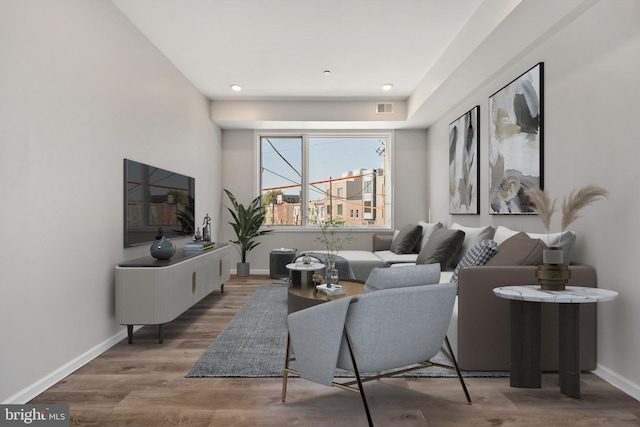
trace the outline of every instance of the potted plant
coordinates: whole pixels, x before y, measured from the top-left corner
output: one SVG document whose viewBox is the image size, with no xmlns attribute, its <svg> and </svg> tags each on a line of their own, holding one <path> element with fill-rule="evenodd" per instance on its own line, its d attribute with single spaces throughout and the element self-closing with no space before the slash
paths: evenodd
<svg viewBox="0 0 640 427">
<path fill-rule="evenodd" d="M 236 197 L 228 190 L 224 189 L 233 207 L 225 206 L 232 216 L 234 221 L 229 223 L 234 229 L 237 239 L 229 242 L 236 244 L 241 257 L 241 262 L 237 264 L 237 275 L 245 277 L 249 275 L 250 266 L 247 260 L 247 254 L 260 243 L 255 240 L 258 237 L 274 231 L 272 230 L 260 230 L 265 216 L 260 196 L 253 199 L 247 207 L 237 201 Z"/>
<path fill-rule="evenodd" d="M 543 264 L 539 266 L 536 275 L 543 289 L 552 290 L 563 290 L 570 276 L 569 266 L 563 265 L 563 247 L 551 247 L 543 251 Z M 568 228 L 579 216 L 580 210 L 600 198 L 608 196 L 608 190 L 595 185 L 588 185 L 580 189 L 572 191 L 569 195 L 563 199 L 562 208 L 561 234 L 565 232 Z M 526 190 L 526 194 L 534 204 L 548 235 L 550 231 L 551 218 L 556 211 L 556 199 L 551 200 L 547 192 L 537 187 Z"/>
<path fill-rule="evenodd" d="M 330 217 L 320 224 L 321 235 L 314 239 L 323 244 L 327 252 L 326 267 L 326 279 L 328 285 L 334 284 L 338 282 L 338 273 L 335 264 L 337 253 L 344 248 L 345 243 L 352 241 L 355 238 L 349 233 L 338 232 L 347 222 L 341 218 Z"/>
<path fill-rule="evenodd" d="M 594 185 L 588 185 L 580 189 L 572 191 L 569 196 L 563 199 L 562 208 L 561 234 L 565 232 L 570 224 L 572 224 L 579 216 L 580 210 L 595 201 L 602 197 L 606 198 L 608 195 L 608 191 L 601 187 Z M 548 235 L 550 231 L 551 218 L 556 211 L 556 199 L 551 200 L 546 190 L 543 190 L 538 187 L 534 187 L 524 191 L 533 203 L 544 227 Z"/>
</svg>

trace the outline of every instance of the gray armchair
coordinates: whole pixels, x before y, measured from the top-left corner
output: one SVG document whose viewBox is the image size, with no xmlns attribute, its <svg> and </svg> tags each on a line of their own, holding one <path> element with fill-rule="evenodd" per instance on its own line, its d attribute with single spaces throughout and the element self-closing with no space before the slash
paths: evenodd
<svg viewBox="0 0 640 427">
<path fill-rule="evenodd" d="M 455 369 L 469 405 L 471 400 L 446 338 L 447 329 L 451 318 L 456 292 L 455 284 L 446 283 L 379 290 L 337 300 L 318 305 L 288 315 L 289 335 L 283 380 L 282 401 L 285 401 L 288 374 L 297 374 L 303 379 L 360 393 L 369 424 L 373 426 L 362 383 L 364 382 L 431 366 Z M 454 366 L 430 362 L 442 347 L 445 342 Z M 355 374 L 355 380 L 339 383 L 334 380 L 335 368 L 347 369 Z M 296 369 L 291 367 L 294 360 Z"/>
</svg>

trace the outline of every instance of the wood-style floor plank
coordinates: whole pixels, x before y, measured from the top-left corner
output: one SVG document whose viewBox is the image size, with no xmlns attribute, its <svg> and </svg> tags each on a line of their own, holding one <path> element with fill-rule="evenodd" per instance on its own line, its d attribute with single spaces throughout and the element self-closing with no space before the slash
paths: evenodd
<svg viewBox="0 0 640 427">
<path fill-rule="evenodd" d="M 173 322 L 164 326 L 164 344 L 157 344 L 157 327 L 147 326 L 134 333 L 134 343 L 130 345 L 124 340 L 34 399 L 29 403 L 70 403 L 71 425 L 110 427 L 174 426 L 178 425 L 210 427 L 253 426 L 367 426 L 359 395 L 294 378 L 289 380 L 287 402 L 280 402 L 281 378 L 184 378 L 185 374 L 260 284 L 274 282 L 266 276 L 234 277 L 225 285 L 225 292 L 215 291 Z M 559 393 L 557 374 L 544 374 L 542 389 L 519 389 L 509 387 L 509 378 L 472 378 L 466 380 L 474 405 L 467 405 L 457 378 L 393 378 L 364 384 L 376 426 L 422 427 L 449 426 L 640 426 L 640 403 L 591 373 L 582 375 L 582 399 L 571 399 Z"/>
</svg>

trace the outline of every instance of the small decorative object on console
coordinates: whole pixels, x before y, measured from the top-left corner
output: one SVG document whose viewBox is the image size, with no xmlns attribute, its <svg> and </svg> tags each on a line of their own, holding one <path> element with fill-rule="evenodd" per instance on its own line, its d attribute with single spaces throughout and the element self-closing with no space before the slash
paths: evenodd
<svg viewBox="0 0 640 427">
<path fill-rule="evenodd" d="M 150 254 L 155 258 L 159 260 L 166 260 L 171 258 L 176 252 L 176 248 L 174 244 L 169 240 L 165 238 L 164 233 L 162 227 L 158 227 L 158 233 L 155 237 L 156 239 L 150 248 Z"/>
<path fill-rule="evenodd" d="M 206 242 L 210 242 L 211 240 L 211 230 L 210 225 L 211 219 L 208 213 L 204 218 L 203 223 L 203 234 L 202 239 Z"/>
<path fill-rule="evenodd" d="M 214 242 L 196 241 L 193 242 L 185 243 L 184 250 L 191 251 L 200 251 L 212 248 L 214 247 Z"/>
</svg>

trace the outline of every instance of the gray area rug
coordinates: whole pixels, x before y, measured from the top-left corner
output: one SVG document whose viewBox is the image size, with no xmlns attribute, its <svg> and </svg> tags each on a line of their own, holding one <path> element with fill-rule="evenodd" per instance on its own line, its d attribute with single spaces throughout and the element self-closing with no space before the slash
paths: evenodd
<svg viewBox="0 0 640 427">
<path fill-rule="evenodd" d="M 287 286 L 278 284 L 261 285 L 207 349 L 187 374 L 186 377 L 282 377 L 286 349 L 287 329 L 286 325 L 287 307 Z M 403 375 L 413 377 L 456 377 L 455 371 L 442 368 L 434 367 L 413 372 Z M 463 377 L 495 377 L 508 376 L 508 372 L 475 372 L 463 371 Z M 450 364 L 449 358 L 442 351 L 431 361 Z M 348 372 L 338 371 L 335 376 L 351 376 Z"/>
</svg>

